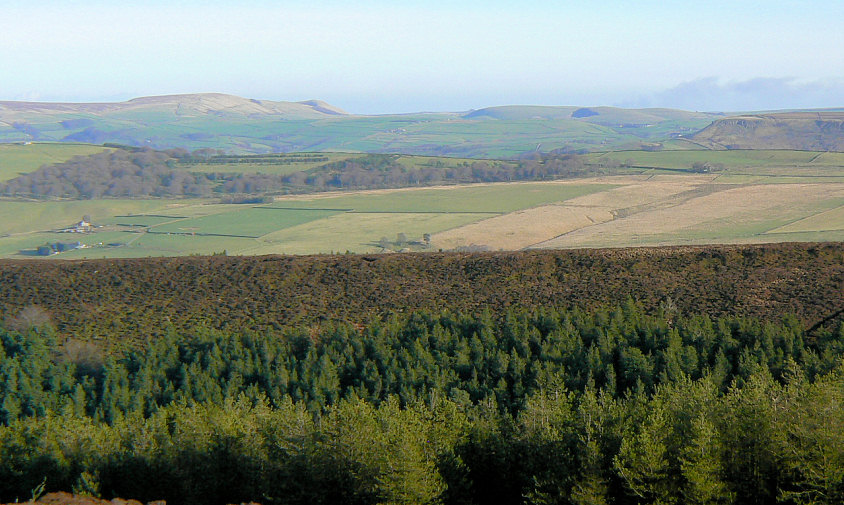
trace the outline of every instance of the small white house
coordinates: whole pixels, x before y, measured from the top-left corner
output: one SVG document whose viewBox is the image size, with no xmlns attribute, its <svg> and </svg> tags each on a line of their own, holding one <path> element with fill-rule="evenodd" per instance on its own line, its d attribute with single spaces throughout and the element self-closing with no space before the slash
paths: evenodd
<svg viewBox="0 0 844 505">
<path fill-rule="evenodd" d="M 81 233 L 86 232 L 90 232 L 94 226 L 88 222 L 83 219 L 79 222 L 75 224 L 72 228 L 76 232 Z"/>
</svg>

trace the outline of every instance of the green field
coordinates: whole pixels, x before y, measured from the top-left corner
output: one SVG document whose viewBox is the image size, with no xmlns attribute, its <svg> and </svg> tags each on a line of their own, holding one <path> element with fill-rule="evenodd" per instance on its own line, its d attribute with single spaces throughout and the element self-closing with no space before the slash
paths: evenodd
<svg viewBox="0 0 844 505">
<path fill-rule="evenodd" d="M 270 205 L 258 206 L 214 203 L 198 200 L 114 200 L 35 202 L 0 201 L 0 213 L 13 217 L 0 226 L 0 256 L 24 257 L 44 243 L 78 241 L 92 247 L 55 256 L 62 258 L 154 256 L 220 252 L 224 250 L 231 254 L 294 253 L 298 254 L 349 250 L 360 252 L 381 250 L 378 244 L 382 237 L 393 239 L 402 232 L 411 240 L 419 241 L 424 233 L 433 234 L 515 210 L 564 200 L 610 189 L 616 186 L 605 184 L 514 183 L 400 190 L 384 190 L 346 194 L 327 194 L 281 199 Z M 98 227 L 96 234 L 61 234 L 51 231 L 69 226 L 87 214 Z M 107 244 L 124 244 L 118 248 Z"/>
<path fill-rule="evenodd" d="M 475 162 L 480 161 L 478 159 L 429 156 L 413 155 L 404 155 L 397 157 L 396 162 L 409 169 L 434 168 L 455 168 L 465 163 L 470 165 Z M 503 161 L 502 163 L 512 163 Z"/>
<path fill-rule="evenodd" d="M 840 206 L 796 221 L 771 230 L 767 233 L 790 233 L 813 232 L 820 232 L 839 231 L 844 230 L 844 206 Z"/>
<path fill-rule="evenodd" d="M 272 205 L 278 207 L 347 209 L 357 212 L 412 212 L 503 213 L 544 204 L 562 201 L 579 196 L 610 189 L 615 186 L 608 184 L 506 183 L 508 184 L 483 184 L 436 188 L 366 191 L 344 195 L 336 194 L 305 199 L 294 198 L 280 200 Z"/>
<path fill-rule="evenodd" d="M 39 168 L 43 165 L 64 162 L 75 156 L 88 155 L 100 152 L 106 149 L 100 146 L 85 144 L 51 143 L 34 143 L 30 144 L 0 144 L 0 182 L 12 179 L 23 173 L 29 173 Z"/>
<path fill-rule="evenodd" d="M 587 163 L 600 164 L 610 159 L 631 166 L 630 171 L 640 171 L 644 169 L 690 170 L 695 162 L 722 164 L 725 168 L 718 173 L 734 176 L 824 177 L 841 177 L 844 173 L 844 153 L 780 150 L 745 150 L 723 151 L 693 150 L 669 150 L 665 151 L 616 151 L 586 155 Z"/>
<path fill-rule="evenodd" d="M 150 228 L 150 233 L 181 233 L 207 235 L 223 235 L 256 238 L 276 230 L 280 230 L 312 221 L 326 218 L 338 213 L 338 211 L 320 210 L 296 210 L 265 208 L 240 208 L 208 216 L 181 220 L 175 220 L 162 225 Z"/>
<path fill-rule="evenodd" d="M 383 236 L 393 241 L 399 233 L 403 233 L 411 240 L 419 240 L 426 233 L 432 234 L 475 222 L 490 216 L 484 214 L 462 213 L 420 213 L 383 214 L 375 213 L 370 214 L 342 213 L 320 220 L 289 228 L 263 236 L 253 247 L 242 251 L 243 254 L 308 254 L 316 252 L 367 252 L 380 250 L 378 243 Z"/>
<path fill-rule="evenodd" d="M 104 224 L 109 224 L 113 225 L 137 227 L 150 227 L 164 224 L 176 220 L 182 220 L 187 218 L 187 216 L 182 216 L 177 213 L 171 215 L 157 214 L 124 215 L 114 216 L 103 221 Z"/>
<path fill-rule="evenodd" d="M 307 153 L 303 156 L 298 154 L 272 155 L 251 162 L 249 157 L 242 158 L 242 162 L 218 163 L 202 163 L 188 162 L 177 164 L 178 168 L 191 172 L 204 173 L 252 173 L 274 175 L 285 175 L 300 171 L 304 171 L 330 163 L 348 160 L 363 155 L 354 153 Z"/>
<path fill-rule="evenodd" d="M 99 224 L 110 224 L 115 216 L 119 215 L 153 213 L 170 213 L 176 206 L 194 205 L 198 202 L 187 200 L 176 202 L 164 200 L 90 200 L 68 201 L 18 201 L 0 200 L 0 214 L 4 218 L 0 223 L 0 236 L 4 235 L 66 228 L 86 215 L 90 216 L 93 222 Z"/>
</svg>

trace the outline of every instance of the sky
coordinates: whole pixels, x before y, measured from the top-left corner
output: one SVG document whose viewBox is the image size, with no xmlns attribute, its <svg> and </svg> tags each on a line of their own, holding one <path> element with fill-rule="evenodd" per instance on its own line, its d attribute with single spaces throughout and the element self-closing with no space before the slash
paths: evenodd
<svg viewBox="0 0 844 505">
<path fill-rule="evenodd" d="M 118 101 L 140 96 L 218 91 L 256 99 L 288 101 L 320 99 L 353 113 L 371 114 L 428 111 L 458 111 L 507 104 L 656 107 L 730 111 L 844 106 L 844 0 L 762 1 L 647 1 L 399 1 L 177 1 L 33 1 L 0 0 L 0 100 L 53 101 Z"/>
</svg>

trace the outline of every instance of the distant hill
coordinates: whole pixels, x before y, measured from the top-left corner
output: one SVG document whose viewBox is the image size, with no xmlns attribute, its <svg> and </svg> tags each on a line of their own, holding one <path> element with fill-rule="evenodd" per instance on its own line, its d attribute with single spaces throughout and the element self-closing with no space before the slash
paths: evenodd
<svg viewBox="0 0 844 505">
<path fill-rule="evenodd" d="M 470 111 L 382 115 L 356 115 L 319 100 L 291 102 L 250 99 L 219 93 L 201 93 L 144 97 L 116 103 L 65 103 L 0 101 L 0 142 L 78 142 L 94 144 L 112 143 L 165 149 L 177 147 L 193 150 L 204 148 L 222 149 L 230 153 L 353 152 L 414 154 L 466 158 L 510 158 L 536 151 L 578 153 L 599 151 L 648 149 L 753 148 L 844 150 L 840 111 L 755 115 L 726 119 L 724 115 L 662 108 L 632 109 L 605 107 L 507 105 Z"/>
<path fill-rule="evenodd" d="M 119 116 L 123 114 L 156 113 L 177 116 L 217 115 L 236 115 L 240 116 L 261 115 L 277 115 L 292 119 L 313 119 L 327 116 L 346 115 L 345 111 L 324 102 L 316 100 L 300 102 L 282 102 L 247 99 L 231 95 L 216 93 L 200 93 L 196 94 L 166 95 L 137 98 L 123 102 L 105 103 L 65 103 L 0 101 L 0 117 L 5 123 L 18 117 L 22 119 L 33 115 L 80 114 L 99 116 Z"/>
<path fill-rule="evenodd" d="M 383 115 L 353 115 L 320 100 L 293 102 L 258 100 L 216 93 L 143 97 L 117 103 L 0 102 L 0 142 L 79 142 L 95 144 L 112 143 L 161 149 L 180 147 L 192 150 L 203 148 L 221 149 L 234 154 L 304 152 L 356 152 L 413 154 L 470 158 L 509 158 L 536 151 L 586 152 L 613 149 L 637 149 L 645 142 L 652 143 L 675 136 L 688 136 L 708 125 L 717 116 L 664 109 L 631 110 L 606 107 L 578 107 L 508 106 L 483 109 L 477 111 Z"/>
<path fill-rule="evenodd" d="M 723 118 L 715 121 L 709 126 L 693 136 L 693 140 L 704 146 L 714 149 L 790 149 L 824 151 L 844 151 L 844 110 L 826 110 L 821 111 L 786 112 L 780 113 L 746 115 Z"/>
<path fill-rule="evenodd" d="M 558 120 L 578 120 L 591 123 L 610 126 L 617 125 L 653 125 L 667 121 L 714 120 L 721 115 L 710 113 L 691 112 L 682 110 L 661 108 L 635 109 L 628 109 L 613 107 L 534 106 L 497 106 L 471 111 L 463 115 L 464 118 L 471 119 L 485 118 L 503 120 L 526 120 L 535 119 Z"/>
<path fill-rule="evenodd" d="M 571 119 L 572 113 L 578 109 L 578 107 L 566 106 L 541 106 L 519 105 L 512 105 L 508 106 L 499 106 L 489 107 L 471 111 L 461 116 L 466 119 L 487 119 L 510 120 L 551 119 Z"/>
</svg>

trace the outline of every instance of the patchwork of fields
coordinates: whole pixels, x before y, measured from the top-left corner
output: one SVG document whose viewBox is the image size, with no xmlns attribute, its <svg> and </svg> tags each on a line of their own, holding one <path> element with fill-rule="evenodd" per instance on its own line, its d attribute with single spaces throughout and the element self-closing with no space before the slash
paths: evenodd
<svg viewBox="0 0 844 505">
<path fill-rule="evenodd" d="M 185 254 L 208 254 L 225 251 L 229 254 L 293 253 L 298 254 L 344 251 L 367 252 L 404 249 L 433 249 L 438 245 L 424 243 L 423 237 L 525 208 L 566 200 L 612 188 L 611 184 L 591 182 L 459 186 L 343 193 L 278 198 L 270 205 L 218 204 L 200 200 L 121 200 L 34 202 L 0 202 L 0 209 L 21 219 L 0 227 L 0 256 L 33 255 L 39 245 L 55 242 L 79 241 L 89 247 L 62 253 L 61 258 L 151 256 Z M 55 231 L 69 226 L 86 214 L 97 227 L 94 233 L 59 233 Z"/>
<path fill-rule="evenodd" d="M 590 155 L 586 163 L 600 163 L 608 158 L 624 161 L 624 166 L 604 176 L 582 179 L 323 193 L 277 197 L 268 204 L 224 204 L 215 199 L 149 199 L 54 201 L 0 200 L 0 257 L 35 257 L 38 246 L 79 241 L 86 247 L 52 256 L 59 258 L 139 257 L 219 253 L 236 254 L 304 254 L 352 251 L 362 253 L 414 250 L 565 248 L 684 244 L 844 240 L 844 154 L 791 151 L 630 151 Z M 17 170 L 36 169 L 37 155 L 22 156 L 22 146 L 1 146 L 0 161 L 30 159 L 16 164 Z M 96 227 L 92 233 L 59 233 L 86 215 Z M 723 165 L 711 173 L 694 173 L 689 166 L 697 161 Z M 65 146 L 43 149 L 54 158 L 71 156 L 75 148 Z M 404 163 L 433 163 L 431 158 L 406 157 Z M 246 164 L 237 164 L 244 172 L 253 169 Z"/>
</svg>

